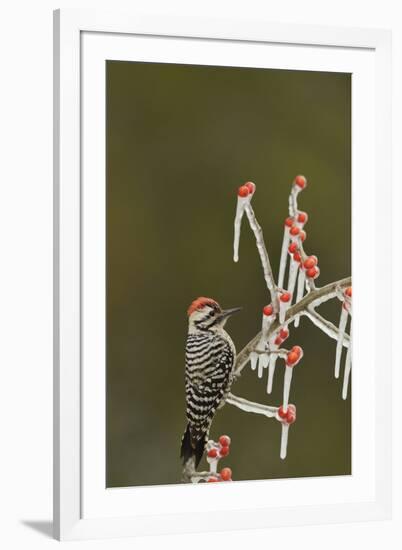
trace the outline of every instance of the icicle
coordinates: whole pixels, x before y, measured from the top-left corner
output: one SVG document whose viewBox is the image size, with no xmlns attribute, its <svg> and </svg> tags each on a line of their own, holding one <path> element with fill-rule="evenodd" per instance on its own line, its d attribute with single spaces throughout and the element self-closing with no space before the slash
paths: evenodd
<svg viewBox="0 0 402 550">
<path fill-rule="evenodd" d="M 268 366 L 269 358 L 268 354 L 263 353 L 265 354 L 260 354 L 259 358 L 258 367 L 258 378 L 262 378 L 263 374 L 263 369 L 267 367 Z"/>
<path fill-rule="evenodd" d="M 290 219 L 290 224 L 293 224 L 293 218 L 289 218 L 285 221 L 285 225 L 281 252 L 280 261 L 278 281 L 278 285 L 281 289 L 283 286 L 284 278 L 286 269 L 288 254 L 288 248 L 290 240 L 289 232 L 288 219 Z"/>
<path fill-rule="evenodd" d="M 342 394 L 342 398 L 346 401 L 348 394 L 349 379 L 351 370 L 352 356 L 352 329 L 351 327 L 350 334 L 350 338 L 349 342 L 350 342 L 347 352 L 346 356 L 344 374 Z"/>
<path fill-rule="evenodd" d="M 288 290 L 290 293 L 292 297 L 293 295 L 296 281 L 299 270 L 299 264 L 292 259 L 290 263 L 289 275 L 288 282 Z M 291 297 L 289 304 L 287 305 L 290 305 L 292 301 Z"/>
<path fill-rule="evenodd" d="M 287 366 L 285 368 L 284 382 L 283 393 L 283 409 L 286 413 L 288 407 L 290 390 L 291 383 L 293 370 L 293 367 Z"/>
<path fill-rule="evenodd" d="M 258 363 L 258 378 L 261 379 L 263 375 L 263 368 L 262 355 L 260 355 Z"/>
<path fill-rule="evenodd" d="M 246 203 L 249 202 L 248 196 L 243 197 L 243 196 L 238 195 L 236 214 L 234 224 L 234 253 L 233 258 L 234 262 L 238 262 L 239 258 L 239 247 L 241 227 L 241 223 L 245 210 Z"/>
<path fill-rule="evenodd" d="M 280 324 L 283 324 L 285 320 L 286 312 L 290 305 L 291 304 L 292 296 L 289 292 L 285 292 L 280 295 L 279 306 L 279 318 Z"/>
<path fill-rule="evenodd" d="M 215 459 L 210 461 L 210 473 L 212 474 L 216 474 L 217 472 L 217 464 L 218 466 L 219 459 Z"/>
<path fill-rule="evenodd" d="M 267 392 L 269 394 L 271 394 L 273 385 L 274 374 L 275 372 L 276 362 L 278 358 L 278 355 L 274 353 L 273 352 L 270 356 L 269 360 L 268 371 Z"/>
<path fill-rule="evenodd" d="M 262 336 L 259 343 L 259 349 L 263 350 L 265 349 L 264 344 L 264 337 L 268 332 L 271 325 L 275 319 L 274 310 L 271 303 L 263 308 L 262 324 L 261 327 Z"/>
<path fill-rule="evenodd" d="M 296 409 L 295 405 L 289 404 L 286 411 L 283 405 L 278 409 L 277 414 L 277 418 L 282 424 L 281 441 L 280 458 L 285 459 L 287 455 L 287 446 L 288 440 L 289 426 L 296 421 Z"/>
<path fill-rule="evenodd" d="M 300 269 L 300 272 L 298 278 L 298 280 L 296 302 L 297 303 L 303 298 L 305 287 L 305 273 L 304 269 Z M 300 315 L 295 316 L 294 325 L 296 328 L 299 326 L 300 320 Z"/>
<path fill-rule="evenodd" d="M 335 368 L 335 378 L 339 378 L 340 370 L 340 362 L 342 353 L 344 334 L 347 322 L 348 316 L 348 312 L 342 304 L 341 314 L 340 318 L 339 327 L 339 332 L 338 336 L 336 349 Z"/>
<path fill-rule="evenodd" d="M 278 357 L 278 353 L 271 353 L 269 357 L 268 370 L 268 377 L 266 390 L 269 395 L 272 391 L 274 377 L 276 364 Z M 280 344 L 283 340 L 280 335 L 277 336 L 273 335 L 270 340 L 269 349 L 274 352 L 279 348 Z M 289 332 L 285 326 L 282 330 L 287 332 L 287 337 L 289 334 Z"/>
<path fill-rule="evenodd" d="M 258 358 L 258 354 L 255 352 L 251 352 L 250 355 L 250 359 L 251 369 L 254 370 L 256 369 L 257 365 Z"/>
<path fill-rule="evenodd" d="M 261 352 L 265 351 L 266 348 L 264 335 L 265 336 L 268 331 L 270 326 L 275 318 L 275 316 L 273 313 L 273 306 L 270 304 L 263 308 L 262 325 L 261 331 L 262 335 L 256 347 L 257 350 Z M 268 366 L 269 358 L 267 354 L 263 353 L 257 354 L 258 353 L 253 353 L 249 356 L 253 355 L 253 361 L 252 368 L 254 371 L 258 362 L 258 377 L 262 379 L 263 373 L 263 369 Z"/>
<path fill-rule="evenodd" d="M 287 445 L 288 441 L 289 425 L 285 422 L 283 422 L 282 425 L 281 438 L 280 457 L 282 460 L 286 458 L 287 454 Z"/>
<path fill-rule="evenodd" d="M 217 444 L 212 440 L 207 441 L 206 449 L 207 453 L 206 454 L 206 458 L 208 463 L 210 467 L 210 472 L 211 474 L 215 474 L 217 473 L 217 469 L 218 463 L 220 458 L 218 452 L 217 452 L 219 448 Z M 209 456 L 209 452 L 213 450 L 214 450 L 214 456 Z"/>
</svg>

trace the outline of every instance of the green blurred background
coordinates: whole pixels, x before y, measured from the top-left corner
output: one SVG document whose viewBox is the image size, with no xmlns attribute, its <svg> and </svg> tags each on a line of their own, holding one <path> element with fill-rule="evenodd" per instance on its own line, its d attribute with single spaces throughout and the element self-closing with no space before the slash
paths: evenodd
<svg viewBox="0 0 402 550">
<path fill-rule="evenodd" d="M 295 174 L 304 173 L 310 184 L 300 197 L 299 207 L 308 212 L 306 251 L 318 255 L 321 269 L 319 286 L 351 274 L 351 78 L 349 74 L 108 61 L 107 72 L 107 487 L 178 483 L 182 475 L 178 449 L 185 424 L 184 379 L 184 350 L 187 327 L 186 308 L 195 297 L 203 295 L 215 298 L 223 307 L 244 306 L 242 313 L 229 321 L 227 327 L 239 351 L 260 329 L 262 307 L 268 299 L 254 237 L 245 222 L 242 230 L 239 264 L 232 262 L 233 223 L 236 203 L 236 188 L 249 179 L 258 185 L 253 204 L 264 233 L 273 266 L 277 274 L 289 189 Z M 249 414 L 227 405 L 218 414 L 212 426 L 212 438 L 227 432 L 232 438 L 231 455 L 223 463 L 231 466 L 235 480 L 351 474 L 351 406 L 341 398 L 341 383 L 333 377 L 335 343 L 303 317 L 299 329 L 292 329 L 288 345 L 302 344 L 306 356 L 294 372 L 290 401 L 297 405 L 298 420 L 290 430 L 287 460 L 279 460 L 280 426 L 276 421 Z M 283 385 L 283 369 L 278 365 L 272 395 L 265 394 L 266 380 L 260 382 L 248 366 L 232 390 L 236 395 L 264 403 L 280 405 Z M 340 303 L 326 303 L 320 311 L 337 323 Z"/>
</svg>

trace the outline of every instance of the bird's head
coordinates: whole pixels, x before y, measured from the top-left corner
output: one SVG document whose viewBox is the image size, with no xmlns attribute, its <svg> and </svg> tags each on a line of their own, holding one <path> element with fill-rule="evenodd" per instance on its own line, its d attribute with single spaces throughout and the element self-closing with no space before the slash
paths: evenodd
<svg viewBox="0 0 402 550">
<path fill-rule="evenodd" d="M 229 317 L 233 314 L 241 310 L 241 308 L 239 307 L 224 310 L 223 311 L 218 302 L 210 298 L 204 297 L 199 297 L 191 303 L 187 311 L 189 319 L 189 329 L 208 330 L 216 330 L 223 327 Z"/>
</svg>

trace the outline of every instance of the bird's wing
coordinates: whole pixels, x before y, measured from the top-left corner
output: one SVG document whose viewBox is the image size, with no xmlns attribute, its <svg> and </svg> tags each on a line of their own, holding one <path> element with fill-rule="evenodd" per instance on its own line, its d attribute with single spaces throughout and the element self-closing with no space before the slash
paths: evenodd
<svg viewBox="0 0 402 550">
<path fill-rule="evenodd" d="M 188 344 L 186 351 L 186 385 L 187 415 L 191 428 L 192 433 L 194 437 L 201 436 L 209 425 L 227 389 L 230 382 L 234 357 L 232 350 L 228 342 L 218 335 L 214 335 L 208 339 L 198 343 L 197 349 Z"/>
</svg>

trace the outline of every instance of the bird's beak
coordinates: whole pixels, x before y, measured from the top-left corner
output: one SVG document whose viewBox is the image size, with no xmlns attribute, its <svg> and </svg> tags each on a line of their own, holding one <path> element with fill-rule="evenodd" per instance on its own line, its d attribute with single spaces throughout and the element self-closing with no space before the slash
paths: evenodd
<svg viewBox="0 0 402 550">
<path fill-rule="evenodd" d="M 226 309 L 228 310 L 223 310 L 219 316 L 219 319 L 225 319 L 232 315 L 233 314 L 242 310 L 242 307 L 234 307 L 236 308 Z"/>
</svg>

